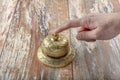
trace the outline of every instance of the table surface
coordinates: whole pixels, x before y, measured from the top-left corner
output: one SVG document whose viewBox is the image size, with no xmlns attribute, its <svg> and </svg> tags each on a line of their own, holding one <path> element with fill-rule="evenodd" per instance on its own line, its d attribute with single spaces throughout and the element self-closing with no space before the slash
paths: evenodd
<svg viewBox="0 0 120 80">
<path fill-rule="evenodd" d="M 43 40 L 48 33 L 48 31 L 53 29 L 57 26 L 61 24 L 70 19 L 80 18 L 81 17 L 90 13 L 107 13 L 116 12 L 120 10 L 120 0 L 0 0 L 0 80 L 120 80 L 120 36 L 108 41 L 97 41 L 93 43 L 90 43 L 76 40 L 75 36 L 76 32 L 76 29 L 73 29 L 62 32 L 66 37 L 70 40 L 71 44 L 75 50 L 76 56 L 73 62 L 69 65 L 63 68 L 53 68 L 47 67 L 40 62 L 37 57 L 37 50 Z"/>
</svg>

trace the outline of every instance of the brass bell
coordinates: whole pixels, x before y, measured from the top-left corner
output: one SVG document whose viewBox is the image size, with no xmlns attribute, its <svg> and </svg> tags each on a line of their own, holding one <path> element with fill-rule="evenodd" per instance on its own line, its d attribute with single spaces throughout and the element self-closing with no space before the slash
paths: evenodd
<svg viewBox="0 0 120 80">
<path fill-rule="evenodd" d="M 63 67 L 67 65 L 71 62 L 72 62 L 73 59 L 75 55 L 74 51 L 71 47 L 66 37 L 61 34 L 50 34 L 52 35 L 48 35 L 43 41 L 41 45 L 38 49 L 38 53 L 37 55 L 39 60 L 44 64 L 51 67 Z"/>
</svg>

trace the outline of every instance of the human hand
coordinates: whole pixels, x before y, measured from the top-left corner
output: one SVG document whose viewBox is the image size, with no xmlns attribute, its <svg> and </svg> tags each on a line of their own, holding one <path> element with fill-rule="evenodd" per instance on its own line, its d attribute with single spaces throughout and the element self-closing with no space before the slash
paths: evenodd
<svg viewBox="0 0 120 80">
<path fill-rule="evenodd" d="M 79 19 L 73 20 L 71 20 L 62 25 L 61 25 L 52 32 L 57 33 L 58 33 L 70 28 L 74 28 L 79 27 L 76 37 L 79 40 L 91 41 L 102 40 L 106 40 L 111 39 L 118 35 L 120 32 L 120 13 L 110 13 L 108 14 L 91 14 L 86 16 Z"/>
</svg>

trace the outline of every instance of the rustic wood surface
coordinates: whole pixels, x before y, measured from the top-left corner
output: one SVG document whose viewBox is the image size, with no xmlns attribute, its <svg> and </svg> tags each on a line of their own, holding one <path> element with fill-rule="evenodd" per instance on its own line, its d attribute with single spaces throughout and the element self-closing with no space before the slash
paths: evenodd
<svg viewBox="0 0 120 80">
<path fill-rule="evenodd" d="M 49 30 L 51 30 L 61 24 L 70 19 L 79 18 L 90 13 L 108 13 L 120 11 L 120 0 L 0 0 L 0 80 L 120 80 L 120 36 L 108 41 L 97 41 L 93 43 L 90 43 L 76 40 L 75 36 L 76 34 L 76 29 L 73 29 L 62 32 L 62 34 L 65 34 L 71 42 L 71 44 L 75 50 L 76 52 L 76 56 L 73 62 L 69 65 L 63 68 L 53 68 L 47 67 L 40 62 L 37 57 L 37 50 L 46 35 L 48 35 Z"/>
</svg>

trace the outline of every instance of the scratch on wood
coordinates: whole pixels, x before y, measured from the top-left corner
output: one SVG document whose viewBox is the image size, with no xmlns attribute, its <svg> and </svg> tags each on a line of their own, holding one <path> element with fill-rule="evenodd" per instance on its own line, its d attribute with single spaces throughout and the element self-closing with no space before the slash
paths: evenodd
<svg viewBox="0 0 120 80">
<path fill-rule="evenodd" d="M 12 19 L 14 13 L 15 7 L 17 4 L 17 0 L 7 1 L 9 0 L 1 0 L 0 3 L 1 4 L 0 9 L 0 20 L 1 18 L 0 23 L 0 55 L 5 41 L 5 39 L 6 39 L 9 28 L 10 23 Z"/>
<path fill-rule="evenodd" d="M 112 4 L 109 0 L 95 0 L 95 3 L 93 4 L 93 8 L 90 9 L 91 13 L 109 13 L 113 12 L 114 8 Z"/>
</svg>

